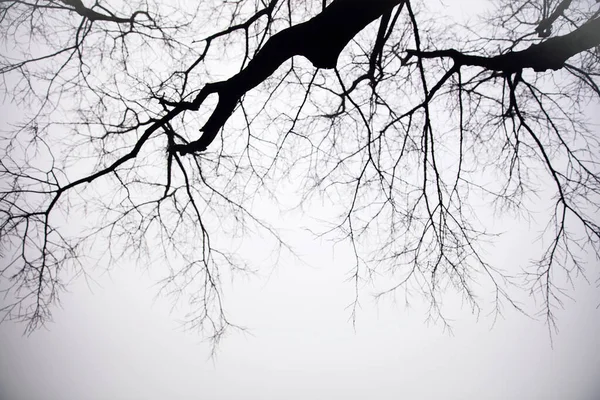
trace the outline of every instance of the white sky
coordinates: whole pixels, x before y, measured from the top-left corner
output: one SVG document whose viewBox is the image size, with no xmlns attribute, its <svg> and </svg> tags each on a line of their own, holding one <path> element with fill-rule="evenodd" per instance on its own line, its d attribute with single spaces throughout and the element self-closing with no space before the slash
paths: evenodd
<svg viewBox="0 0 600 400">
<path fill-rule="evenodd" d="M 365 295 L 354 332 L 345 308 L 353 299 L 352 285 L 345 281 L 349 260 L 338 247 L 335 257 L 329 246 L 298 236 L 298 247 L 312 267 L 282 263 L 269 277 L 236 281 L 227 299 L 232 320 L 250 328 L 249 334 L 233 333 L 223 340 L 214 359 L 209 358 L 210 346 L 194 333 L 180 330 L 166 300 L 156 299 L 151 277 L 130 265 L 117 266 L 111 276 L 105 275 L 90 289 L 82 282 L 75 283 L 70 294 L 63 295 L 63 308 L 56 310 L 54 325 L 23 338 L 21 325 L 5 324 L 0 326 L 0 398 L 5 399 L 209 399 L 398 399 L 597 399 L 600 392 L 600 343 L 599 294 L 594 285 L 579 284 L 565 311 L 558 312 L 560 331 L 551 347 L 547 329 L 544 324 L 511 311 L 491 329 L 491 318 L 482 316 L 478 323 L 467 311 L 450 305 L 449 316 L 454 319 L 452 336 L 439 326 L 424 324 L 425 312 L 418 304 L 408 310 L 401 304 L 376 304 Z M 530 246 L 525 240 L 519 249 L 514 241 L 508 241 L 512 251 L 500 248 L 498 253 L 512 256 L 498 260 L 509 265 Z"/>
<path fill-rule="evenodd" d="M 53 323 L 27 337 L 22 336 L 23 326 L 9 323 L 0 325 L 0 400 L 161 399 L 378 399 L 551 399 L 592 400 L 600 398 L 600 293 L 595 283 L 578 282 L 564 310 L 556 312 L 560 329 L 552 348 L 546 325 L 510 310 L 492 327 L 492 319 L 482 314 L 478 320 L 449 299 L 448 314 L 454 321 L 452 336 L 438 324 L 425 324 L 426 306 L 415 301 L 409 310 L 402 304 L 376 303 L 364 292 L 355 331 L 349 319 L 348 305 L 353 301 L 353 286 L 345 281 L 352 262 L 345 249 L 311 239 L 308 235 L 298 233 L 295 243 L 309 266 L 283 258 L 277 269 L 255 278 L 239 279 L 227 288 L 227 309 L 232 320 L 249 328 L 248 333 L 233 332 L 220 343 L 216 357 L 210 358 L 210 345 L 194 332 L 182 331 L 177 322 L 178 309 L 171 313 L 169 300 L 156 297 L 153 277 L 131 265 L 116 265 L 110 275 L 97 276 L 97 283 L 75 282 L 62 297 L 62 307 L 55 310 Z M 496 249 L 499 264 L 517 270 L 531 252 L 531 235 L 518 227 Z M 599 261 L 590 259 L 591 270 Z"/>
</svg>

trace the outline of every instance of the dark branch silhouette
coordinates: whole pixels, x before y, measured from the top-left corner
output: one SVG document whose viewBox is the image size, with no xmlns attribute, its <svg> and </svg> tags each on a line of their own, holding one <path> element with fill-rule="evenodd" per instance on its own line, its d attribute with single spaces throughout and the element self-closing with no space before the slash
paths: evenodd
<svg viewBox="0 0 600 400">
<path fill-rule="evenodd" d="M 565 35 L 551 38 L 541 43 L 532 45 L 524 50 L 510 52 L 490 57 L 465 54 L 453 49 L 422 52 L 411 50 L 407 51 L 408 55 L 424 58 L 450 57 L 457 66 L 475 66 L 506 73 L 515 73 L 528 67 L 539 73 L 547 70 L 557 70 L 563 68 L 567 60 L 576 55 L 600 45 L 600 18 L 595 18 L 587 22 L 573 31 Z"/>
<path fill-rule="evenodd" d="M 204 151 L 214 140 L 218 132 L 230 117 L 242 96 L 268 78 L 286 61 L 294 56 L 304 56 L 317 68 L 335 68 L 340 53 L 352 38 L 372 22 L 401 2 L 401 0 L 377 0 L 369 3 L 359 0 L 337 0 L 332 3 L 319 14 L 308 21 L 286 29 L 272 36 L 250 61 L 244 69 L 228 80 L 208 85 L 203 89 L 193 103 L 193 109 L 197 109 L 209 94 L 218 93 L 219 99 L 217 106 L 202 129 L 202 136 L 194 142 L 174 146 L 173 150 L 186 154 Z"/>
</svg>

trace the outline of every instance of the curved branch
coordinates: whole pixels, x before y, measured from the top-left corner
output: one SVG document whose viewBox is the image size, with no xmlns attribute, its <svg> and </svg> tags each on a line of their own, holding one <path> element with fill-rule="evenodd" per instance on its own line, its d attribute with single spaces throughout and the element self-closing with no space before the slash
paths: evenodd
<svg viewBox="0 0 600 400">
<path fill-rule="evenodd" d="M 305 22 L 286 29 L 272 36 L 263 47 L 242 71 L 225 81 L 210 84 L 210 92 L 219 94 L 218 104 L 206 123 L 201 130 L 202 134 L 199 139 L 188 144 L 177 144 L 173 149 L 183 155 L 204 151 L 212 142 L 233 112 L 242 96 L 272 75 L 280 65 L 294 56 L 304 56 L 317 68 L 335 68 L 340 53 L 352 38 L 369 24 L 388 12 L 394 7 L 402 2 L 402 0 L 380 0 L 369 2 L 358 0 L 336 0 L 315 17 Z"/>
</svg>

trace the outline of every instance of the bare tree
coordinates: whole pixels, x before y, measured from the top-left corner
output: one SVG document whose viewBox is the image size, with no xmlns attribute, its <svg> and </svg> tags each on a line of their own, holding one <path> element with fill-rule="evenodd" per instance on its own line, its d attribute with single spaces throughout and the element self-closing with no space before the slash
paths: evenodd
<svg viewBox="0 0 600 400">
<path fill-rule="evenodd" d="M 217 340 L 228 326 L 219 282 L 223 274 L 247 267 L 234 251 L 237 238 L 257 233 L 292 251 L 275 230 L 253 212 L 252 202 L 277 193 L 277 183 L 287 178 L 301 181 L 300 203 L 316 198 L 334 200 L 340 213 L 331 217 L 329 234 L 350 243 L 356 256 L 352 276 L 356 289 L 375 272 L 386 272 L 387 287 L 380 294 L 419 293 L 430 303 L 432 315 L 441 316 L 441 295 L 449 288 L 457 290 L 476 311 L 479 307 L 474 286 L 492 287 L 497 313 L 505 303 L 519 308 L 510 288 L 521 287 L 544 298 L 543 313 L 552 327 L 554 307 L 562 305 L 563 293 L 552 277 L 560 271 L 569 277 L 586 273 L 580 250 L 600 256 L 600 228 L 597 217 L 600 202 L 599 137 L 584 112 L 599 102 L 600 17 L 597 1 L 497 0 L 476 25 L 460 26 L 437 12 L 438 3 L 404 0 L 239 0 L 196 2 L 159 1 L 1 0 L 0 7 L 4 109 L 16 106 L 22 115 L 2 135 L 0 210 L 1 289 L 6 293 L 2 318 L 26 321 L 30 331 L 47 321 L 65 283 L 94 264 L 112 265 L 125 256 L 160 265 L 169 273 L 163 284 L 166 294 L 187 294 L 194 311 L 189 322 Z M 534 195 L 551 189 L 555 206 L 547 213 L 546 250 L 525 272 L 525 281 L 507 275 L 483 254 L 481 245 L 494 237 L 478 219 L 474 201 L 495 205 L 502 212 L 528 214 Z M 85 225 L 68 224 L 86 219 Z"/>
</svg>

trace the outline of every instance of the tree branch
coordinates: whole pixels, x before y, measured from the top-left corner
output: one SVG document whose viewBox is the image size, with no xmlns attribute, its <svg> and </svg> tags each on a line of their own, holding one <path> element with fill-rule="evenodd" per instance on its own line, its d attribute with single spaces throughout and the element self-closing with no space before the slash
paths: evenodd
<svg viewBox="0 0 600 400">
<path fill-rule="evenodd" d="M 572 0 L 562 0 L 557 7 L 553 13 L 549 16 L 540 22 L 538 26 L 535 30 L 540 37 L 548 37 L 551 33 L 552 28 L 552 24 L 559 18 L 570 5 Z"/>
<path fill-rule="evenodd" d="M 233 112 L 236 106 L 243 95 L 261 83 L 274 73 L 280 65 L 294 56 L 304 56 L 317 68 L 335 68 L 340 53 L 352 38 L 368 25 L 400 3 L 403 0 L 377 0 L 368 2 L 363 0 L 336 0 L 315 17 L 305 22 L 286 29 L 272 36 L 263 47 L 242 71 L 225 81 L 210 84 L 210 93 L 218 93 L 219 98 L 217 106 L 202 129 L 202 134 L 199 139 L 188 144 L 177 144 L 172 149 L 183 155 L 204 151 L 212 142 Z"/>
<path fill-rule="evenodd" d="M 577 54 L 594 47 L 600 45 L 600 17 L 589 21 L 575 30 L 565 35 L 552 38 L 538 44 L 535 44 L 524 50 L 507 53 L 491 57 L 464 54 L 454 49 L 430 51 L 407 50 L 408 56 L 415 56 L 421 58 L 430 58 L 449 57 L 453 59 L 455 63 L 461 66 L 478 66 L 490 70 L 513 73 L 526 68 L 531 68 L 535 71 L 540 72 L 548 70 L 557 70 L 563 68 L 567 60 Z"/>
</svg>

